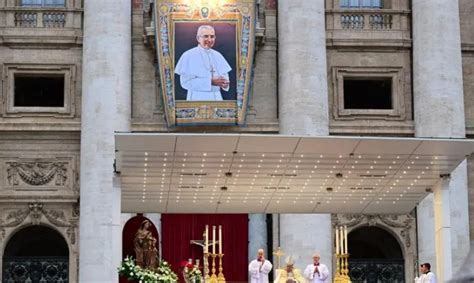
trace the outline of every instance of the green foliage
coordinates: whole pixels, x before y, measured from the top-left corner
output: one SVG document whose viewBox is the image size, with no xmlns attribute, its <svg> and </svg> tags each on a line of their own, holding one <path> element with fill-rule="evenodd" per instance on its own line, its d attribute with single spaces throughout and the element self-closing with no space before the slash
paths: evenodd
<svg viewBox="0 0 474 283">
<path fill-rule="evenodd" d="M 171 266 L 165 261 L 161 261 L 158 267 L 154 269 L 146 269 L 141 267 L 137 265 L 132 257 L 127 257 L 122 263 L 118 270 L 119 274 L 129 280 L 134 280 L 140 283 L 165 283 L 178 282 L 178 278 L 176 274 L 171 270 Z"/>
</svg>

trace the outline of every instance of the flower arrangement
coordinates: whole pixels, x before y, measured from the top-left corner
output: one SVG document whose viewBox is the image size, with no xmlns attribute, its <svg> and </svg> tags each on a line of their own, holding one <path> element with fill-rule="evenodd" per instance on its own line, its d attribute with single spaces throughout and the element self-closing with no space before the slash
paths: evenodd
<svg viewBox="0 0 474 283">
<path fill-rule="evenodd" d="M 183 277 L 186 283 L 201 283 L 202 281 L 202 273 L 199 267 L 199 260 L 196 260 L 196 264 L 194 266 L 193 264 L 191 259 L 186 262 L 187 261 L 183 261 L 181 265 L 183 268 Z"/>
<path fill-rule="evenodd" d="M 118 270 L 120 275 L 125 277 L 129 280 L 134 280 L 140 283 L 173 283 L 178 281 L 177 275 L 171 270 L 171 266 L 165 261 L 161 261 L 158 267 L 153 269 L 143 268 L 138 265 L 136 265 L 135 260 L 131 257 L 127 257 L 122 263 Z"/>
</svg>

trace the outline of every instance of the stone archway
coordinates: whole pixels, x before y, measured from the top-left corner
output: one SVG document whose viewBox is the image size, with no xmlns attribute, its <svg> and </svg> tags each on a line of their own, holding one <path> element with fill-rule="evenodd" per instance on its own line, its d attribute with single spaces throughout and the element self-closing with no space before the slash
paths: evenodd
<svg viewBox="0 0 474 283">
<path fill-rule="evenodd" d="M 350 259 L 349 260 L 349 269 L 352 282 L 369 283 L 379 283 L 383 282 L 398 283 L 405 282 L 405 275 L 404 260 L 402 248 L 396 238 L 389 232 L 381 228 L 373 226 L 364 226 L 354 230 L 349 233 L 348 238 Z"/>
<path fill-rule="evenodd" d="M 3 255 L 3 265 L 2 269 L 3 281 L 7 283 L 14 282 L 29 282 L 33 283 L 46 282 L 57 282 L 64 283 L 69 282 L 69 251 L 67 242 L 59 232 L 46 226 L 34 225 L 36 226 L 29 226 L 18 231 L 11 237 L 6 246 Z"/>
</svg>

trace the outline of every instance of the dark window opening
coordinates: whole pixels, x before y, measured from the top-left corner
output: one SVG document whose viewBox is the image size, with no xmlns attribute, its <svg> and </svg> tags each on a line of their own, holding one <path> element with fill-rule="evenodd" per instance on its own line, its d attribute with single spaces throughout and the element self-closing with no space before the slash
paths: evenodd
<svg viewBox="0 0 474 283">
<path fill-rule="evenodd" d="M 393 108 L 392 101 L 392 82 L 391 78 L 370 79 L 344 78 L 344 109 L 379 109 L 384 110 Z"/>
<path fill-rule="evenodd" d="M 50 228 L 43 226 L 31 226 L 21 230 L 10 239 L 5 249 L 4 256 L 7 257 L 29 257 L 48 256 L 52 257 L 65 256 L 69 256 L 69 250 L 67 244 L 61 234 Z"/>
<path fill-rule="evenodd" d="M 64 75 L 45 76 L 15 75 L 14 81 L 14 107 L 64 107 Z"/>
</svg>

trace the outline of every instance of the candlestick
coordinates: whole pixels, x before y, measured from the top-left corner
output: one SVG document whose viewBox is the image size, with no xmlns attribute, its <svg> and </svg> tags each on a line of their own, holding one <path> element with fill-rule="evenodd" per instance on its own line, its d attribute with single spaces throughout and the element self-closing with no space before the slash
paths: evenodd
<svg viewBox="0 0 474 283">
<path fill-rule="evenodd" d="M 335 232 L 336 239 L 336 254 L 338 255 L 340 253 L 339 248 L 339 227 L 336 227 L 336 231 L 335 229 L 336 233 Z"/>
<path fill-rule="evenodd" d="M 218 282 L 218 278 L 216 274 L 216 269 L 215 260 L 217 255 L 215 254 L 211 254 L 212 260 L 211 272 L 210 281 L 208 282 L 212 283 L 216 283 Z"/>
<path fill-rule="evenodd" d="M 345 239 L 344 237 L 345 249 L 345 254 L 348 254 L 348 237 L 347 226 L 344 226 L 344 231 Z"/>
<path fill-rule="evenodd" d="M 216 254 L 215 246 L 216 240 L 216 226 L 213 225 L 212 241 L 212 254 Z"/>
<path fill-rule="evenodd" d="M 224 254 L 221 253 L 218 255 L 219 259 L 219 267 L 218 271 L 219 269 L 218 278 L 218 282 L 226 282 L 223 272 L 222 257 L 223 259 Z"/>
<path fill-rule="evenodd" d="M 219 225 L 219 254 L 222 254 L 223 241 L 222 236 L 222 227 L 223 226 Z"/>
</svg>

